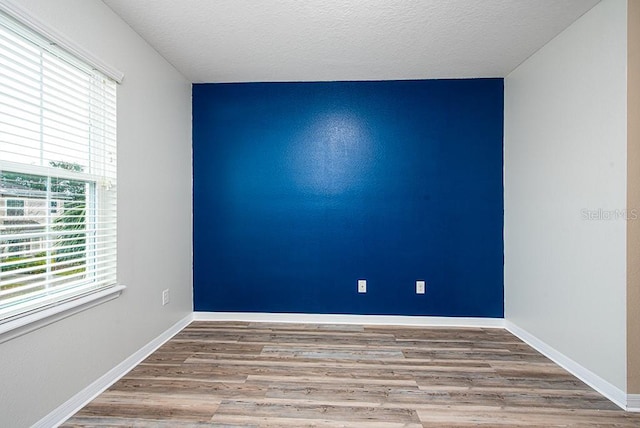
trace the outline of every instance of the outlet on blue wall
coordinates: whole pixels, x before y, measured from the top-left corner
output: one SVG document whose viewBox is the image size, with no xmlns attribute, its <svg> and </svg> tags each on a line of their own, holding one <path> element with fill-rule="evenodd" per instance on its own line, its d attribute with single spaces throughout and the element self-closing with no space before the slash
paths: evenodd
<svg viewBox="0 0 640 428">
<path fill-rule="evenodd" d="M 194 306 L 197 311 L 284 312 L 493 317 L 503 317 L 503 83 L 502 79 L 296 83 L 203 84 L 193 86 L 194 234 Z M 426 279 L 428 291 L 423 296 L 415 293 L 415 280 Z M 367 294 L 357 293 L 357 279 L 367 279 Z"/>
</svg>

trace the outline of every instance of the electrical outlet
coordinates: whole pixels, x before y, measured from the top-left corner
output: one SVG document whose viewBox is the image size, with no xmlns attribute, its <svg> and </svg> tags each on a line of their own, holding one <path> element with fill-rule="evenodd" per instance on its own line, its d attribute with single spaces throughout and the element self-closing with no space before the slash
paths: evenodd
<svg viewBox="0 0 640 428">
<path fill-rule="evenodd" d="M 417 280 L 416 283 L 416 294 L 425 294 L 426 290 L 426 281 L 422 280 Z"/>
<path fill-rule="evenodd" d="M 359 279 L 357 283 L 358 285 L 358 293 L 366 293 L 367 289 L 367 281 L 364 279 Z"/>
<path fill-rule="evenodd" d="M 169 289 L 166 289 L 162 291 L 162 304 L 163 306 L 168 304 L 170 300 Z"/>
</svg>

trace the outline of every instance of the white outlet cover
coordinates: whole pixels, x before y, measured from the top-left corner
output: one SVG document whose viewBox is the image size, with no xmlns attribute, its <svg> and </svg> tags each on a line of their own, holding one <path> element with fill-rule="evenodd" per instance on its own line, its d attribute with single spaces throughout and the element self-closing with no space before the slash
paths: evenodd
<svg viewBox="0 0 640 428">
<path fill-rule="evenodd" d="M 419 294 L 425 294 L 426 290 L 426 281 L 422 280 L 417 280 L 416 283 L 416 293 Z"/>
<path fill-rule="evenodd" d="M 367 287 L 367 281 L 363 279 L 359 279 L 358 282 L 358 292 L 361 293 L 366 293 Z"/>
</svg>

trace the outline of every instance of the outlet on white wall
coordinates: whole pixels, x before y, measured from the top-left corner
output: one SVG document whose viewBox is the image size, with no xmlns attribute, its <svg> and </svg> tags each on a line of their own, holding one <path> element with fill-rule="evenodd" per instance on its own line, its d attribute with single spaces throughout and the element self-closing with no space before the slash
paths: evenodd
<svg viewBox="0 0 640 428">
<path fill-rule="evenodd" d="M 357 283 L 358 285 L 358 293 L 366 293 L 367 289 L 367 283 L 365 279 L 359 279 Z"/>
<path fill-rule="evenodd" d="M 170 300 L 170 298 L 169 289 L 166 289 L 162 291 L 162 304 L 163 306 L 168 304 Z"/>
<path fill-rule="evenodd" d="M 417 280 L 416 283 L 416 294 L 425 294 L 426 290 L 426 281 L 422 280 Z"/>
</svg>

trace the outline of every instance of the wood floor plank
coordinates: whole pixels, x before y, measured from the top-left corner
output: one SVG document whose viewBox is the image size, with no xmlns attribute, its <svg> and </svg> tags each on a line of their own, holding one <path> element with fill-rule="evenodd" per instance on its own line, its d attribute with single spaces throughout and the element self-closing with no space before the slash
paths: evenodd
<svg viewBox="0 0 640 428">
<path fill-rule="evenodd" d="M 315 419 L 335 421 L 339 422 L 364 423 L 376 421 L 403 426 L 410 424 L 416 425 L 420 423 L 417 412 L 411 409 L 393 409 L 378 407 L 355 407 L 337 404 L 329 405 L 324 404 L 320 405 L 313 403 L 306 404 L 296 403 L 295 405 L 278 402 L 255 402 L 246 400 L 237 400 L 233 401 L 222 401 L 211 422 L 219 422 L 227 420 L 228 416 L 244 417 L 248 415 L 255 417 L 295 419 L 305 423 L 311 422 Z"/>
<path fill-rule="evenodd" d="M 348 348 L 344 347 L 340 348 L 335 348 L 327 346 L 320 348 L 287 347 L 275 346 L 264 346 L 261 355 L 266 356 L 272 356 L 288 358 L 303 358 L 326 359 L 372 360 L 377 361 L 383 359 L 396 359 L 405 357 L 403 353 L 399 348 L 394 350 L 388 349 L 383 350 L 374 348 L 354 347 Z"/>
<path fill-rule="evenodd" d="M 93 417 L 77 416 L 62 426 L 69 428 L 206 428 L 260 428 L 262 425 L 241 423 L 235 424 L 223 423 L 201 422 L 169 421 L 158 419 L 153 419 L 112 417 Z"/>
<path fill-rule="evenodd" d="M 244 383 L 209 380 L 205 381 L 193 379 L 150 378 L 146 379 L 125 377 L 108 389 L 115 391 L 126 391 L 133 392 L 142 390 L 155 393 L 182 394 L 208 394 L 214 398 L 245 397 L 263 397 L 266 391 L 266 387 L 255 385 L 248 385 Z"/>
<path fill-rule="evenodd" d="M 117 417 L 148 419 L 154 419 L 161 418 L 166 420 L 199 422 L 210 419 L 218 408 L 220 401 L 212 399 L 209 395 L 183 395 L 160 393 L 131 393 L 123 394 L 116 391 L 106 391 L 79 412 L 77 416 L 102 418 Z"/>
<path fill-rule="evenodd" d="M 466 427 L 487 426 L 491 427 L 508 426 L 547 427 L 584 427 L 588 426 L 629 427 L 627 428 L 638 427 L 637 421 L 620 419 L 612 420 L 610 416 L 600 417 L 592 415 L 586 415 L 566 413 L 545 414 L 516 412 L 503 409 L 499 412 L 491 411 L 480 411 L 476 410 L 472 412 L 461 410 L 453 412 L 449 409 L 440 409 L 436 410 L 416 410 L 424 427 Z"/>
<path fill-rule="evenodd" d="M 503 329 L 481 328 L 435 328 L 316 324 L 221 322 L 193 322 L 66 422 L 62 427 L 171 427 L 184 428 L 219 427 L 269 428 L 280 427 L 368 427 L 391 428 L 505 426 L 542 427 L 640 427 L 640 414 L 626 413 L 563 369 Z"/>
<path fill-rule="evenodd" d="M 380 379 L 370 378 L 350 378 L 338 377 L 316 376 L 275 376 L 249 375 L 246 382 L 253 383 L 259 382 L 278 385 L 285 384 L 299 384 L 314 385 L 319 383 L 324 384 L 334 384 L 343 385 L 347 384 L 370 385 L 398 386 L 413 387 L 419 389 L 415 380 Z"/>
</svg>

